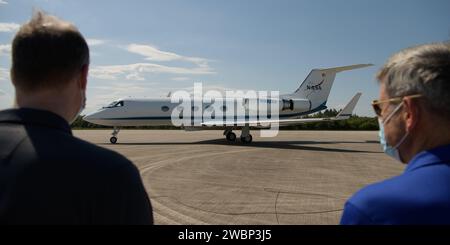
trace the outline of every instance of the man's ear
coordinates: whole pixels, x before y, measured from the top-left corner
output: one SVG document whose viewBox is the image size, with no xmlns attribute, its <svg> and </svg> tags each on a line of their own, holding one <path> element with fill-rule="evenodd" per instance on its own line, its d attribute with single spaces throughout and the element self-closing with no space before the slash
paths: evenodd
<svg viewBox="0 0 450 245">
<path fill-rule="evenodd" d="M 81 71 L 80 83 L 80 87 L 82 90 L 86 90 L 87 84 L 87 79 L 88 75 L 89 65 L 83 65 Z"/>
<path fill-rule="evenodd" d="M 410 98 L 405 98 L 403 104 L 404 102 L 404 119 L 406 124 L 406 128 L 407 132 L 411 132 L 418 124 L 420 110 L 420 106 L 417 100 L 414 100 Z"/>
</svg>

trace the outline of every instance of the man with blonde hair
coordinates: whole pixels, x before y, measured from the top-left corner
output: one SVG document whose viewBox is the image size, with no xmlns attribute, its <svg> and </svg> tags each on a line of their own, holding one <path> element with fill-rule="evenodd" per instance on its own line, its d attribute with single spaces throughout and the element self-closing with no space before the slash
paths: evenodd
<svg viewBox="0 0 450 245">
<path fill-rule="evenodd" d="M 377 77 L 380 83 L 380 98 L 372 103 L 376 114 L 379 118 L 380 134 L 380 141 L 386 154 L 407 165 L 403 174 L 376 184 L 363 188 L 347 201 L 340 224 L 450 224 L 450 43 L 434 43 L 406 49 L 392 56 L 380 71 Z"/>
</svg>

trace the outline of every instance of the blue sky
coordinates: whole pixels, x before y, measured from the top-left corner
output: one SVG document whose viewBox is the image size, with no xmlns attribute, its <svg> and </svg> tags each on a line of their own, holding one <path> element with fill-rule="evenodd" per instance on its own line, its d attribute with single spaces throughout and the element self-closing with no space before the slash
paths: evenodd
<svg viewBox="0 0 450 245">
<path fill-rule="evenodd" d="M 10 59 L 10 43 L 19 25 L 30 19 L 33 8 L 38 8 L 75 24 L 89 41 L 91 50 L 91 68 L 88 87 L 88 104 L 85 112 L 90 112 L 118 97 L 144 97 L 163 96 L 173 90 L 191 88 L 194 82 L 203 82 L 206 88 L 270 90 L 293 92 L 313 68 L 323 68 L 361 63 L 374 63 L 373 67 L 338 74 L 327 105 L 332 108 L 341 108 L 358 90 L 364 94 L 356 110 L 356 114 L 373 116 L 369 102 L 378 96 L 378 86 L 374 77 L 376 72 L 389 56 L 403 48 L 424 43 L 450 40 L 450 0 L 344 0 L 340 1 L 326 0 L 295 1 L 281 0 L 208 0 L 117 1 L 59 0 L 0 0 L 0 109 L 11 107 L 14 91 L 9 79 Z"/>
</svg>

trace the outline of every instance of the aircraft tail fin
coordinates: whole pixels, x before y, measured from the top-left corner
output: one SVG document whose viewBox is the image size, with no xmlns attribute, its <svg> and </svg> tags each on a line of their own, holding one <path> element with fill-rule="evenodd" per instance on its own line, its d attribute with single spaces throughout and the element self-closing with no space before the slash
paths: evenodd
<svg viewBox="0 0 450 245">
<path fill-rule="evenodd" d="M 336 75 L 339 72 L 356 69 L 372 66 L 372 64 L 359 64 L 355 65 L 322 69 L 313 69 L 299 87 L 292 95 L 296 97 L 310 99 L 312 108 L 314 108 L 326 104 L 329 95 Z"/>
</svg>

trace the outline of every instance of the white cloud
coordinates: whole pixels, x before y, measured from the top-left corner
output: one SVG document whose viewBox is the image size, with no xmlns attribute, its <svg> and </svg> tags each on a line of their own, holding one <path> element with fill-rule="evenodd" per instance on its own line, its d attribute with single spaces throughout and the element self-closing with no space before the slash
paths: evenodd
<svg viewBox="0 0 450 245">
<path fill-rule="evenodd" d="M 9 71 L 7 69 L 3 68 L 0 67 L 0 81 L 5 81 L 10 79 Z"/>
<path fill-rule="evenodd" d="M 204 94 L 209 91 L 216 91 L 223 95 L 224 97 L 226 93 L 228 91 L 240 91 L 244 92 L 244 93 L 248 91 L 248 89 L 238 88 L 240 89 L 236 88 L 228 87 L 221 84 L 202 83 L 202 88 L 203 94 Z M 191 94 L 195 93 L 194 92 L 194 86 L 190 86 L 186 87 L 180 89 L 183 90 L 184 90 Z"/>
<path fill-rule="evenodd" d="M 152 46 L 147 45 L 131 44 L 126 47 L 126 49 L 130 52 L 135 53 L 144 56 L 146 60 L 157 61 L 169 61 L 180 60 L 184 57 L 177 54 L 169 52 L 162 51 Z"/>
<path fill-rule="evenodd" d="M 20 25 L 16 23 L 8 23 L 0 22 L 0 32 L 16 32 L 18 29 L 19 31 Z"/>
<path fill-rule="evenodd" d="M 9 44 L 0 44 L 0 56 L 6 55 L 4 56 L 6 56 L 10 54 L 11 50 L 11 45 Z"/>
<path fill-rule="evenodd" d="M 175 77 L 171 79 L 174 81 L 187 81 L 192 79 L 188 77 L 187 77 Z"/>
<path fill-rule="evenodd" d="M 139 74 L 140 73 L 135 72 L 133 73 L 128 74 L 125 78 L 128 80 L 143 81 L 146 79 Z"/>
<path fill-rule="evenodd" d="M 99 66 L 93 67 L 90 71 L 90 76 L 100 79 L 109 80 L 115 80 L 123 77 L 126 79 L 131 80 L 135 78 L 142 80 L 144 74 L 149 73 L 183 74 L 200 75 L 216 74 L 208 67 L 197 67 L 191 68 L 168 66 L 151 63 L 134 63 L 136 64 L 119 65 Z"/>
<path fill-rule="evenodd" d="M 150 82 L 144 84 L 136 82 L 125 82 L 127 83 L 120 82 L 113 82 L 106 85 L 96 85 L 88 87 L 88 91 L 95 90 L 100 94 L 99 98 L 112 98 L 116 99 L 120 97 L 126 97 L 138 95 L 144 95 L 146 90 L 153 90 L 152 86 L 156 86 L 160 83 Z"/>
<path fill-rule="evenodd" d="M 105 44 L 107 42 L 106 40 L 98 39 L 88 39 L 90 38 L 86 39 L 87 42 L 89 46 L 97 46 Z"/>
<path fill-rule="evenodd" d="M 0 4 L 4 4 L 5 5 L 9 3 L 4 0 L 0 0 Z"/>
<path fill-rule="evenodd" d="M 215 72 L 208 64 L 209 60 L 203 58 L 183 56 L 175 53 L 162 51 L 153 46 L 147 45 L 131 44 L 124 47 L 127 51 L 144 56 L 146 60 L 157 62 L 167 61 L 181 61 L 188 62 L 194 65 L 194 67 L 171 66 L 152 63 L 140 63 L 120 65 L 115 65 L 99 66 L 93 67 L 90 71 L 90 75 L 95 78 L 106 80 L 115 80 L 120 78 L 122 79 L 140 81 L 145 80 L 144 75 L 151 73 L 156 74 L 160 73 L 171 74 L 194 75 L 202 75 L 215 74 Z M 184 77 L 177 77 L 172 80 L 179 81 L 187 80 L 190 78 Z"/>
<path fill-rule="evenodd" d="M 124 46 L 118 46 L 132 53 L 139 54 L 149 61 L 153 61 L 152 63 L 148 62 L 118 65 L 111 65 L 93 66 L 90 70 L 90 77 L 105 80 L 113 80 L 122 79 L 134 81 L 144 81 L 146 74 L 158 74 L 193 75 L 208 75 L 217 73 L 208 65 L 210 60 L 198 57 L 192 57 L 184 56 L 171 52 L 162 51 L 155 47 L 148 45 L 131 44 Z M 191 64 L 173 66 L 154 63 L 153 62 L 172 62 L 170 61 L 186 62 Z M 107 40 L 97 39 L 87 39 L 89 45 L 101 45 L 107 42 Z M 183 76 L 179 76 L 173 79 L 175 81 L 180 81 L 189 80 L 189 78 Z"/>
<path fill-rule="evenodd" d="M 131 44 L 126 46 L 126 50 L 132 53 L 138 54 L 144 56 L 146 60 L 159 62 L 164 61 L 183 61 L 192 63 L 199 67 L 205 68 L 209 69 L 209 60 L 204 58 L 183 56 L 175 53 L 160 50 L 156 47 L 149 45 Z"/>
</svg>

